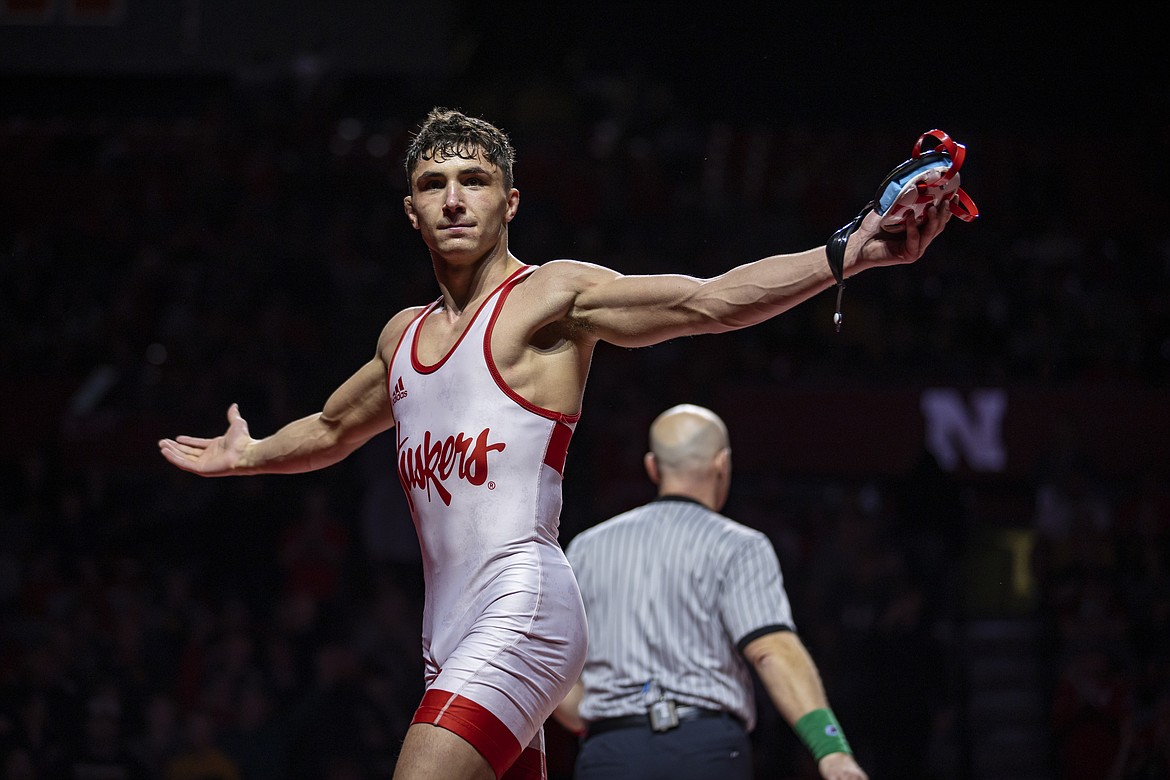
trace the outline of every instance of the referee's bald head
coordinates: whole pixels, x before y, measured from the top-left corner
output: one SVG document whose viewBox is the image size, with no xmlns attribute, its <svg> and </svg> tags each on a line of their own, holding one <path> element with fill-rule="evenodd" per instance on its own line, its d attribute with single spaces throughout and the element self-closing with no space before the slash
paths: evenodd
<svg viewBox="0 0 1170 780">
<path fill-rule="evenodd" d="M 650 428 L 649 444 L 659 469 L 665 472 L 684 473 L 708 467 L 718 454 L 729 447 L 727 427 L 720 417 L 708 409 L 692 404 L 680 404 L 665 410 L 655 419 Z"/>
</svg>

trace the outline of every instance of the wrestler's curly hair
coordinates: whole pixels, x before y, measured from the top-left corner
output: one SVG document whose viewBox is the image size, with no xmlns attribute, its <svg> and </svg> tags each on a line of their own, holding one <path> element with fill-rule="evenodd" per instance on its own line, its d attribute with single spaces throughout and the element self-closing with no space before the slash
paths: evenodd
<svg viewBox="0 0 1170 780">
<path fill-rule="evenodd" d="M 431 110 L 406 149 L 405 164 L 408 186 L 420 159 L 447 158 L 455 156 L 472 159 L 477 151 L 488 161 L 495 165 L 504 173 L 504 188 L 509 191 L 513 185 L 513 165 L 515 161 L 515 152 L 506 133 L 485 120 L 469 116 L 457 110 L 438 107 Z"/>
</svg>

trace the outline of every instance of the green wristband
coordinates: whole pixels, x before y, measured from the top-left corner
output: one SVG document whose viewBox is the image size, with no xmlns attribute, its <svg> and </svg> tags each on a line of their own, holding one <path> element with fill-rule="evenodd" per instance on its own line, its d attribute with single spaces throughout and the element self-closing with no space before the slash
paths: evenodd
<svg viewBox="0 0 1170 780">
<path fill-rule="evenodd" d="M 829 754 L 838 752 L 853 753 L 834 714 L 830 709 L 816 709 L 805 714 L 794 724 L 794 729 L 817 761 Z"/>
</svg>

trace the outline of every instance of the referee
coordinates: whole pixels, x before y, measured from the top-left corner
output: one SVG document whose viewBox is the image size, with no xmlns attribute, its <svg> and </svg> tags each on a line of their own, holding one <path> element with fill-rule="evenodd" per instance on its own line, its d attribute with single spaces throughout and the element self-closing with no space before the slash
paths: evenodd
<svg viewBox="0 0 1170 780">
<path fill-rule="evenodd" d="M 711 410 L 688 404 L 669 408 L 652 423 L 645 468 L 658 489 L 657 499 L 578 534 L 566 549 L 582 593 L 589 625 L 587 659 L 580 679 L 554 714 L 559 723 L 583 737 L 575 768 L 575 780 L 648 780 L 652 778 L 751 780 L 753 773 L 749 736 L 756 719 L 750 664 L 777 708 L 813 754 L 823 779 L 866 780 L 828 704 L 817 668 L 796 633 L 775 550 L 765 535 L 718 514 L 728 496 L 731 468 L 727 428 Z"/>
</svg>

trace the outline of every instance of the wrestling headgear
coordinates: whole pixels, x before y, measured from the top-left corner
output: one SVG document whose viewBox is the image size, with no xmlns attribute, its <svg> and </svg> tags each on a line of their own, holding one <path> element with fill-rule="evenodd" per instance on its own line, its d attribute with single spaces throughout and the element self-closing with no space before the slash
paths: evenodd
<svg viewBox="0 0 1170 780">
<path fill-rule="evenodd" d="M 836 231 L 826 245 L 829 265 L 837 284 L 837 300 L 834 322 L 838 332 L 842 324 L 841 299 L 844 286 L 843 269 L 846 243 L 871 210 L 878 216 L 880 229 L 891 234 L 904 231 L 907 221 L 913 219 L 916 225 L 923 220 L 926 208 L 948 198 L 950 211 L 962 221 L 972 222 L 979 214 L 976 204 L 960 187 L 959 171 L 965 159 L 966 149 L 941 130 L 934 129 L 920 136 L 913 148 L 911 157 L 892 170 L 881 183 L 874 198 L 853 220 Z M 923 151 L 924 141 L 929 138 L 937 139 L 938 143 L 933 149 Z"/>
</svg>

